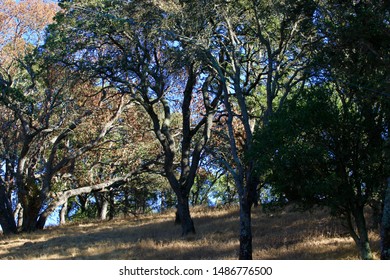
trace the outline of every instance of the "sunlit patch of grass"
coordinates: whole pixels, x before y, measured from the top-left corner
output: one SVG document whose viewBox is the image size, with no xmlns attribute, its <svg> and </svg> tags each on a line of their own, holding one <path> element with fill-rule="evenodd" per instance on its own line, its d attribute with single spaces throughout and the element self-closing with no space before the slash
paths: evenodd
<svg viewBox="0 0 390 280">
<path fill-rule="evenodd" d="M 175 211 L 169 211 L 162 214 L 155 214 L 101 222 L 76 223 L 58 227 L 49 228 L 43 231 L 6 237 L 0 236 L 0 259 L 181 259 L 237 259 L 239 244 L 238 238 L 239 232 L 239 226 L 238 207 L 216 209 L 200 207 L 195 207 L 191 211 L 198 234 L 180 237 L 181 227 L 174 224 Z M 258 208 L 253 210 L 253 258 L 258 259 L 359 259 L 358 251 L 352 239 L 346 233 L 337 220 L 330 218 L 328 211 L 317 209 L 311 212 L 294 212 L 288 209 L 274 213 L 264 213 Z M 379 236 L 377 232 L 369 232 L 375 258 L 379 257 Z"/>
</svg>

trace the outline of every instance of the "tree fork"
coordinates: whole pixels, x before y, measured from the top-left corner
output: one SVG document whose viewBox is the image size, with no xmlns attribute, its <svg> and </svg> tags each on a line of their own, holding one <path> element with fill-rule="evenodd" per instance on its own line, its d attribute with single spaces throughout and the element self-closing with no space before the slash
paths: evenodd
<svg viewBox="0 0 390 280">
<path fill-rule="evenodd" d="M 373 257 L 369 241 L 366 223 L 364 215 L 364 208 L 362 207 L 363 208 L 355 210 L 353 213 L 355 220 L 355 222 L 359 236 L 355 241 L 360 251 L 361 258 L 365 260 L 371 260 L 374 258 Z"/>
</svg>

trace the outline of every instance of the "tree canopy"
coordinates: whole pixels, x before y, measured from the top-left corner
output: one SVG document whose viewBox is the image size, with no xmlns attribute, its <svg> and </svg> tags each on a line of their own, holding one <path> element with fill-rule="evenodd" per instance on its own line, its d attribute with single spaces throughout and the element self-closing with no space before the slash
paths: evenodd
<svg viewBox="0 0 390 280">
<path fill-rule="evenodd" d="M 370 206 L 381 223 L 384 257 L 388 251 L 388 199 L 389 158 L 390 32 L 389 5 L 387 1 L 245 0 L 236 1 L 172 0 L 60 0 L 57 5 L 43 0 L 3 0 L 0 4 L 0 223 L 5 234 L 42 229 L 53 212 L 61 211 L 61 220 L 114 216 L 159 211 L 176 206 L 182 235 L 196 233 L 196 227 L 191 216 L 191 205 L 220 202 L 240 205 L 239 259 L 252 259 L 252 239 L 251 208 L 260 204 L 260 193 L 265 191 L 279 202 L 294 201 L 307 208 L 319 204 L 331 208 L 333 213 L 342 219 L 361 252 L 361 258 L 372 258 L 364 212 Z"/>
</svg>

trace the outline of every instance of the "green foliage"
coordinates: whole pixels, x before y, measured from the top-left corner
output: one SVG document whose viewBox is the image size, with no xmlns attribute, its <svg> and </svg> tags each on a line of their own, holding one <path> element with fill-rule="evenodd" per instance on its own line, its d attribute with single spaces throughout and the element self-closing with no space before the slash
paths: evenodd
<svg viewBox="0 0 390 280">
<path fill-rule="evenodd" d="M 369 202 L 374 196 L 382 191 L 384 179 L 388 170 L 388 160 L 383 156 L 384 140 L 375 142 L 370 134 L 371 130 L 375 129 L 385 133 L 383 123 L 379 120 L 370 123 L 354 103 L 345 102 L 334 90 L 331 86 L 319 86 L 296 94 L 287 101 L 284 108 L 274 115 L 268 126 L 258 131 L 255 136 L 253 156 L 256 160 L 259 174 L 265 177 L 266 183 L 272 186 L 272 192 L 289 201 L 296 201 L 305 207 L 310 207 L 316 204 L 328 205 L 333 209 L 335 214 L 344 214 L 352 210 L 356 204 L 363 205 Z"/>
<path fill-rule="evenodd" d="M 144 173 L 134 177 L 131 181 L 129 185 L 121 189 L 117 194 L 117 201 L 119 210 L 122 210 L 125 214 L 129 213 L 136 214 L 144 214 L 156 210 L 160 191 L 168 188 L 167 183 L 164 178 L 158 175 Z"/>
<path fill-rule="evenodd" d="M 33 131 L 37 129 L 36 120 L 48 121 L 37 128 L 47 132 L 52 126 L 47 112 L 40 112 L 46 102 L 59 131 L 67 127 L 65 115 L 73 114 L 76 125 L 71 124 L 66 143 L 52 145 L 44 138 L 37 146 L 37 150 L 49 147 L 44 155 L 31 162 L 33 166 L 46 162 L 50 152 L 55 163 L 93 138 L 93 128 L 104 120 L 104 114 L 96 114 L 96 118 L 85 116 L 90 122 L 84 126 L 77 117 L 88 102 L 82 100 L 68 108 L 62 100 L 79 96 L 72 90 L 52 101 L 47 99 L 50 78 L 44 75 L 45 67 L 33 68 L 37 54 L 43 54 L 77 76 L 89 81 L 92 86 L 84 91 L 95 90 L 103 95 L 93 100 L 98 104 L 107 103 L 107 111 L 115 107 L 115 102 L 108 104 L 105 90 L 96 86 L 107 86 L 116 93 L 127 94 L 151 116 L 152 122 L 140 123 L 140 113 L 123 117 L 106 142 L 68 164 L 64 174 L 75 176 L 78 186 L 95 183 L 132 170 L 134 158 L 140 161 L 162 152 L 158 143 L 138 144 L 146 141 L 144 137 L 128 137 L 133 132 L 152 127 L 167 155 L 164 172 L 177 194 L 182 186 L 189 190 L 194 181 L 187 172 L 198 170 L 197 156 L 189 155 L 206 136 L 196 132 L 198 122 L 204 113 L 203 107 L 225 114 L 227 109 L 232 117 L 230 143 L 239 142 L 240 147 L 225 146 L 223 136 L 218 138 L 212 154 L 226 154 L 232 176 L 222 176 L 213 187 L 210 174 L 197 174 L 192 192 L 194 203 L 204 202 L 211 191 L 216 201 L 227 204 L 238 201 L 237 186 L 245 200 L 253 195 L 258 183 L 252 175 L 252 162 L 256 164 L 258 176 L 265 187 L 262 194 L 264 200 L 298 201 L 305 207 L 321 204 L 330 206 L 337 215 L 346 215 L 380 197 L 385 177 L 389 170 L 384 148 L 388 139 L 389 103 L 384 97 L 388 91 L 389 39 L 388 5 L 383 1 L 325 1 L 300 0 L 178 1 L 65 0 L 58 3 L 62 9 L 56 16 L 56 23 L 49 27 L 45 47 L 32 54 L 14 80 L 14 87 L 8 89 L 1 76 L 1 99 L 8 94 L 7 104 L 18 103 Z M 160 200 L 170 206 L 175 202 L 164 184 L 157 184 L 157 178 L 143 174 L 128 186 L 109 193 L 113 201 L 111 207 L 136 212 L 148 212 Z M 206 104 L 195 104 L 201 96 L 222 94 L 223 83 L 226 88 L 224 105 L 212 107 Z M 92 203 L 89 208 L 76 214 L 76 219 L 96 216 L 99 206 Z M 186 102 L 199 110 L 191 120 L 179 107 L 186 108 Z M 258 129 L 248 162 L 241 159 L 251 146 L 253 126 Z M 181 156 L 196 163 L 192 166 L 180 161 L 179 149 L 184 147 Z M 59 183 L 52 186 L 52 192 L 60 191 L 65 187 Z M 181 98 L 187 85 L 189 94 L 183 102 Z M 177 137 L 192 136 L 188 144 Z M 243 192 L 247 186 L 240 186 L 244 181 L 252 190 Z M 173 179 L 181 171 L 180 181 Z M 187 121 L 188 127 L 179 131 Z M 195 81 L 184 79 L 190 75 Z M 35 172 L 42 173 L 51 167 Z"/>
<path fill-rule="evenodd" d="M 324 37 L 315 58 L 318 77 L 324 75 L 339 86 L 348 97 L 355 97 L 354 102 L 360 106 L 370 107 L 379 102 L 384 110 L 381 114 L 387 115 L 388 121 L 390 82 L 389 84 L 390 70 L 390 23 L 389 19 L 390 7 L 387 1 L 380 0 L 370 1 L 339 1 L 329 0 L 318 5 L 316 23 L 319 33 Z"/>
<path fill-rule="evenodd" d="M 236 189 L 233 177 L 228 173 L 226 173 L 226 174 L 220 177 L 213 188 L 212 195 L 213 200 L 214 200 L 216 205 L 230 205 L 238 203 L 238 196 L 237 189 Z"/>
<path fill-rule="evenodd" d="M 68 218 L 73 222 L 85 222 L 89 220 L 96 219 L 98 212 L 98 208 L 96 204 L 92 204 L 92 203 L 87 206 L 89 207 L 84 208 L 78 207 L 80 208 L 75 209 L 75 212 Z"/>
</svg>

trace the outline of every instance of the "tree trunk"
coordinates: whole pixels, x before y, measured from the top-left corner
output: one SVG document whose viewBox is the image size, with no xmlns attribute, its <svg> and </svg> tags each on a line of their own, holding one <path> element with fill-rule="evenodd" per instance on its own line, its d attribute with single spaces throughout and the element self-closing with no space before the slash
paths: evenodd
<svg viewBox="0 0 390 280">
<path fill-rule="evenodd" d="M 25 232 L 30 232 L 34 231 L 38 229 L 42 229 L 44 225 L 44 223 L 39 223 L 43 225 L 42 227 L 38 227 L 38 219 L 39 209 L 35 209 L 34 207 L 27 207 L 26 209 L 25 205 L 23 208 L 25 209 L 23 216 L 23 220 L 22 231 Z"/>
<path fill-rule="evenodd" d="M 167 208 L 166 205 L 166 196 L 165 191 L 161 191 L 160 202 L 160 213 L 163 213 L 166 209 Z"/>
<path fill-rule="evenodd" d="M 178 206 L 177 211 L 180 219 L 182 230 L 182 236 L 184 236 L 190 234 L 190 233 L 195 234 L 195 229 L 193 221 L 190 215 L 189 204 L 189 202 L 188 197 L 179 197 L 178 200 Z"/>
<path fill-rule="evenodd" d="M 43 229 L 45 225 L 49 215 L 47 214 L 49 213 L 45 212 L 40 215 L 39 216 L 38 221 L 36 223 L 35 229 L 33 229 L 30 231 L 37 229 Z"/>
<path fill-rule="evenodd" d="M 252 258 L 252 242 L 251 219 L 251 208 L 250 204 L 247 200 L 246 197 L 240 197 L 240 236 L 239 241 L 240 239 L 239 259 L 242 260 L 251 260 Z"/>
<path fill-rule="evenodd" d="M 109 203 L 107 199 L 107 198 L 102 195 L 102 203 L 100 211 L 100 218 L 101 220 L 105 220 L 107 219 L 108 207 Z"/>
<path fill-rule="evenodd" d="M 23 222 L 23 210 L 24 212 L 22 205 L 19 203 L 18 202 L 17 211 L 15 211 L 14 218 L 17 214 L 17 228 L 20 229 L 22 228 Z"/>
<path fill-rule="evenodd" d="M 371 250 L 369 241 L 367 228 L 365 219 L 364 214 L 364 209 L 362 206 L 360 210 L 359 208 L 355 214 L 355 218 L 358 234 L 359 232 L 359 239 L 357 244 L 359 248 L 361 257 L 364 260 L 372 260 L 373 256 Z"/>
<path fill-rule="evenodd" d="M 25 232 L 30 232 L 34 231 L 38 229 L 43 229 L 46 221 L 46 217 L 45 219 L 41 219 L 41 217 L 39 217 L 40 208 L 41 207 L 37 207 L 34 203 L 24 204 L 24 206 L 22 202 L 23 210 L 24 208 L 23 214 L 23 218 L 22 231 Z M 39 222 L 38 223 L 38 218 L 39 218 Z"/>
<path fill-rule="evenodd" d="M 115 215 L 115 193 L 111 190 L 109 193 L 109 220 L 110 220 L 114 219 Z"/>
<path fill-rule="evenodd" d="M 0 186 L 0 224 L 2 228 L 3 232 L 3 234 L 9 234 L 16 233 L 17 231 L 16 223 L 15 222 L 12 209 L 11 204 L 9 200 L 4 186 Z"/>
<path fill-rule="evenodd" d="M 63 205 L 60 212 L 60 225 L 64 225 L 66 222 L 66 216 L 68 212 L 68 202 L 66 201 Z"/>
<path fill-rule="evenodd" d="M 383 210 L 381 226 L 381 259 L 384 260 L 390 260 L 390 176 L 387 180 L 387 187 L 385 193 L 384 203 Z"/>
<path fill-rule="evenodd" d="M 0 213 L 0 223 L 2 230 L 3 234 L 7 235 L 17 233 L 17 228 L 15 223 L 13 219 L 10 219 L 10 216 L 6 216 L 1 210 Z"/>
<path fill-rule="evenodd" d="M 46 219 L 40 219 L 42 218 L 38 216 L 41 208 L 41 203 L 39 199 L 38 200 L 36 196 L 25 195 L 21 195 L 21 202 L 23 209 L 23 220 L 22 231 L 25 232 L 29 232 L 34 231 L 38 229 L 43 229 Z M 38 223 L 38 219 L 39 217 L 39 222 Z"/>
<path fill-rule="evenodd" d="M 128 188 L 125 188 L 124 193 L 124 204 L 123 213 L 124 217 L 127 217 L 130 211 L 130 207 L 129 194 Z"/>
<path fill-rule="evenodd" d="M 123 178 L 118 178 L 107 181 L 103 183 L 98 184 L 69 190 L 59 193 L 57 193 L 57 197 L 53 200 L 51 202 L 45 210 L 40 216 L 38 222 L 38 226 L 37 224 L 38 229 L 42 229 L 46 221 L 50 214 L 54 212 L 58 207 L 65 204 L 70 197 L 77 196 L 80 203 L 80 207 L 84 212 L 88 206 L 88 196 L 84 195 L 90 193 L 93 191 L 103 191 L 107 189 L 112 188 L 118 187 L 124 184 L 127 179 L 122 177 Z M 97 201 L 100 200 L 96 196 Z M 101 199 L 104 200 L 104 198 Z"/>
</svg>

